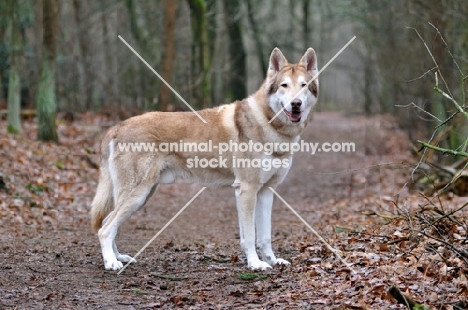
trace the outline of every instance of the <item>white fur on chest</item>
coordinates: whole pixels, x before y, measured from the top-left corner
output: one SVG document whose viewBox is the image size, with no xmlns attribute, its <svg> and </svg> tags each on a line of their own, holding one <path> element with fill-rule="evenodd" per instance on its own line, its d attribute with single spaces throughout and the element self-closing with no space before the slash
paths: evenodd
<svg viewBox="0 0 468 310">
<path fill-rule="evenodd" d="M 292 162 L 292 156 L 280 158 L 276 157 L 272 155 L 268 155 L 264 154 L 262 157 L 262 162 L 269 163 L 269 166 L 264 166 L 261 171 L 260 176 L 260 183 L 265 184 L 269 182 L 272 178 L 277 177 L 281 180 L 286 176 L 289 170 L 290 166 Z M 274 164 L 276 160 L 276 166 Z"/>
</svg>

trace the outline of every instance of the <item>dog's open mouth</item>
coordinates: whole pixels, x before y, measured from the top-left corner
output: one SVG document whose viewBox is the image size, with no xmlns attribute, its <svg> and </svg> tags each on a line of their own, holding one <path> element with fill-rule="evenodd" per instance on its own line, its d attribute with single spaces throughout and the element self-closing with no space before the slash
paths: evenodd
<svg viewBox="0 0 468 310">
<path fill-rule="evenodd" d="M 291 122 L 296 123 L 294 122 L 298 122 L 301 120 L 302 112 L 299 110 L 301 109 L 295 109 L 293 108 L 291 112 L 287 111 L 286 108 L 285 109 L 283 105 L 283 110 L 288 117 Z"/>
</svg>

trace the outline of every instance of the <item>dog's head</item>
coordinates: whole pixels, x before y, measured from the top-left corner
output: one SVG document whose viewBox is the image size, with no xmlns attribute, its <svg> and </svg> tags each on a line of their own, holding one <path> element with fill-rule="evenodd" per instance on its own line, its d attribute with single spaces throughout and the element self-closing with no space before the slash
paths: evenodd
<svg viewBox="0 0 468 310">
<path fill-rule="evenodd" d="M 275 48 L 271 53 L 268 72 L 265 85 L 268 99 L 269 106 L 279 121 L 284 124 L 300 124 L 304 125 L 308 120 L 312 110 L 317 101 L 319 85 L 317 76 L 318 72 L 317 63 L 317 58 L 314 49 L 309 48 L 301 59 L 297 64 L 289 64 L 279 49 Z"/>
</svg>

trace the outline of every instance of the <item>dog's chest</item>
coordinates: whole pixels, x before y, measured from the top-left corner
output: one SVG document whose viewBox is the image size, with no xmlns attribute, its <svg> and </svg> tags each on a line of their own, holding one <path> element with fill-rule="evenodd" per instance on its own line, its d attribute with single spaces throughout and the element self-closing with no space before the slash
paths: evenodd
<svg viewBox="0 0 468 310">
<path fill-rule="evenodd" d="M 281 155 L 273 153 L 272 155 L 268 155 L 264 154 L 262 157 L 262 168 L 259 176 L 261 184 L 268 184 L 271 180 L 276 179 L 282 180 L 288 172 L 292 161 L 292 156 L 285 154 Z"/>
</svg>

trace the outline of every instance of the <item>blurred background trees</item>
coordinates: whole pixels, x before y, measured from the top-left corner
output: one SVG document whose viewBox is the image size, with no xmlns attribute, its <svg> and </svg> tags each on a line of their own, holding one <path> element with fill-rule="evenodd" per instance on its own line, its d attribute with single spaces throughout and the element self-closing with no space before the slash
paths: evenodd
<svg viewBox="0 0 468 310">
<path fill-rule="evenodd" d="M 443 119 L 451 115 L 453 107 L 433 91 L 434 73 L 423 74 L 435 67 L 420 39 L 410 27 L 416 28 L 428 44 L 454 94 L 460 94 L 458 101 L 465 105 L 466 78 L 460 79 L 460 72 L 468 72 L 468 7 L 463 0 L 444 1 L 362 0 L 335 1 L 319 0 L 242 0 L 238 1 L 190 0 L 58 0 L 56 34 L 50 37 L 50 11 L 45 9 L 51 0 L 9 0 L 0 2 L 0 108 L 11 110 L 6 114 L 13 132 L 20 130 L 18 109 L 36 109 L 38 119 L 44 123 L 53 123 L 55 110 L 68 112 L 105 111 L 126 117 L 150 110 L 174 111 L 187 109 L 138 58 L 118 38 L 119 34 L 193 106 L 199 108 L 214 106 L 243 98 L 257 89 L 264 78 L 269 54 L 275 46 L 279 47 L 291 62 L 297 62 L 307 47 L 311 46 L 318 52 L 319 65 L 323 65 L 355 34 L 357 39 L 321 76 L 321 97 L 317 109 L 369 114 L 388 113 L 397 115 L 399 125 L 408 131 L 412 139 L 421 138 L 437 125 L 420 110 L 406 105 L 411 103 Z M 447 48 L 429 21 L 443 34 L 449 49 L 460 65 L 459 71 L 447 52 Z M 48 73 L 56 79 L 46 81 L 53 84 L 54 100 L 44 88 Z M 56 38 L 55 44 L 47 38 Z"/>
</svg>

